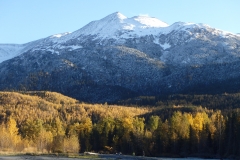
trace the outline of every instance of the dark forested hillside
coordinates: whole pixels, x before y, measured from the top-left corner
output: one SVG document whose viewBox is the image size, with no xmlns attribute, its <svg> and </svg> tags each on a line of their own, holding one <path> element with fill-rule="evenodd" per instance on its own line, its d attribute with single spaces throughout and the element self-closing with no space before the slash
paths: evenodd
<svg viewBox="0 0 240 160">
<path fill-rule="evenodd" d="M 142 96 L 135 98 L 133 98 L 116 102 L 118 104 L 135 106 L 133 105 L 140 106 L 152 106 L 156 107 L 175 106 L 200 106 L 205 107 L 209 109 L 222 109 L 220 110 L 239 108 L 240 106 L 240 93 L 225 93 L 223 94 L 205 94 L 201 95 L 187 94 L 164 95 L 158 96 Z"/>
<path fill-rule="evenodd" d="M 231 107 L 230 105 L 235 105 L 238 101 L 237 94 L 232 95 L 198 96 L 176 95 L 164 100 L 159 97 L 135 99 L 139 104 L 132 107 L 103 104 L 87 104 L 54 92 L 45 92 L 0 92 L 0 150 L 4 152 L 37 152 L 42 153 L 77 152 L 92 151 L 104 153 L 110 153 L 121 152 L 124 154 L 129 154 L 142 155 L 144 151 L 146 156 L 160 156 L 183 157 L 188 156 L 211 157 L 217 157 L 240 158 L 240 113 L 237 106 Z M 218 106 L 224 102 L 224 106 L 228 104 L 232 109 L 225 108 L 224 110 L 216 109 L 207 109 L 204 104 L 209 105 L 208 108 L 216 108 L 210 106 L 215 104 Z M 148 104 L 153 103 L 156 107 L 146 107 L 139 105 Z M 217 104 L 218 97 L 220 99 Z M 201 101 L 201 104 L 196 103 Z"/>
</svg>

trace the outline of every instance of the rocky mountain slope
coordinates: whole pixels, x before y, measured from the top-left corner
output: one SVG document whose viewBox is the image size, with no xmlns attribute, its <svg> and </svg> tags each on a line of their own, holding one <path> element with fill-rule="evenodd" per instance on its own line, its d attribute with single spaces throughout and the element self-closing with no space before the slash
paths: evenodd
<svg viewBox="0 0 240 160">
<path fill-rule="evenodd" d="M 65 33 L 53 35 L 46 38 L 20 45 L 12 44 L 0 44 L 0 90 L 45 90 L 56 91 L 84 101 L 97 102 L 113 101 L 125 98 L 141 95 L 152 95 L 176 93 L 209 93 L 234 92 L 240 90 L 240 74 L 239 70 L 240 66 L 240 35 L 226 32 L 216 29 L 204 24 L 199 24 L 179 22 L 169 25 L 155 18 L 144 16 L 139 16 L 128 18 L 120 13 L 116 12 L 100 20 L 91 22 L 82 28 L 72 33 Z"/>
</svg>

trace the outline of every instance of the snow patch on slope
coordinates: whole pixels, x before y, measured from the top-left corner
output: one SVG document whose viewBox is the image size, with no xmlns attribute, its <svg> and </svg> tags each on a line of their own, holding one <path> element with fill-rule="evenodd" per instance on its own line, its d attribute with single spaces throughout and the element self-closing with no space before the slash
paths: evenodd
<svg viewBox="0 0 240 160">
<path fill-rule="evenodd" d="M 53 54 L 58 54 L 58 55 L 60 54 L 62 50 L 67 51 L 71 51 L 83 48 L 82 46 L 78 45 L 68 45 L 66 46 L 60 44 L 49 46 L 45 48 L 40 47 L 38 48 L 39 47 L 34 48 L 31 50 L 32 52 L 35 51 L 47 51 L 52 53 Z"/>
<path fill-rule="evenodd" d="M 61 33 L 50 36 L 50 38 L 59 38 L 66 35 L 70 34 L 70 32 L 64 32 L 66 33 Z"/>
<path fill-rule="evenodd" d="M 72 45 L 70 46 L 68 46 L 68 50 L 70 51 L 83 48 L 82 46 Z"/>
<path fill-rule="evenodd" d="M 163 43 L 165 44 L 160 44 L 161 47 L 165 50 L 171 47 L 171 45 L 167 43 Z"/>
<path fill-rule="evenodd" d="M 164 50 L 165 50 L 171 47 L 171 45 L 170 44 L 165 42 L 164 45 L 163 43 L 162 45 L 156 37 L 153 41 L 153 43 L 154 43 L 161 46 L 163 49 Z"/>
</svg>

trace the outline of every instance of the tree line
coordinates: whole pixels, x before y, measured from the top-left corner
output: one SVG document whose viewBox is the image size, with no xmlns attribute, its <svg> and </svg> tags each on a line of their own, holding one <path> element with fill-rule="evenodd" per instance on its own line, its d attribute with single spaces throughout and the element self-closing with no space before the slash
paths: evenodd
<svg viewBox="0 0 240 160">
<path fill-rule="evenodd" d="M 218 109 L 222 110 L 234 108 L 239 108 L 240 106 L 240 93 L 225 93 L 223 94 L 204 94 L 200 95 L 196 94 L 177 94 L 169 95 L 149 96 L 141 96 L 136 98 L 132 98 L 124 100 L 121 100 L 115 103 L 119 105 L 134 106 L 144 106 L 163 107 L 176 105 L 187 106 L 203 106 L 209 109 Z"/>
</svg>

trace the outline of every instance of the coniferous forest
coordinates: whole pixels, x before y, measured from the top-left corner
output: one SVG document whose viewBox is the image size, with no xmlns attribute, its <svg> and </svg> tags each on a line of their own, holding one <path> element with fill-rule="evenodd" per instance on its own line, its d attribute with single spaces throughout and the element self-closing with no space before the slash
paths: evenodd
<svg viewBox="0 0 240 160">
<path fill-rule="evenodd" d="M 54 92 L 43 92 L 0 92 L 0 151 L 5 152 L 18 152 L 26 153 L 30 152 L 39 153 L 75 153 L 89 151 L 101 153 L 117 153 L 141 155 L 144 153 L 147 156 L 190 157 L 188 156 L 211 158 L 240 158 L 240 127 L 239 94 L 207 95 L 180 95 L 156 97 L 140 97 L 119 102 L 118 105 L 108 104 L 87 104 Z"/>
</svg>

